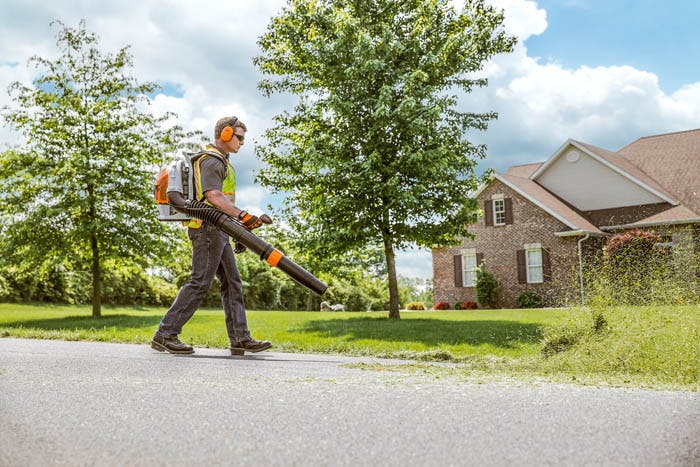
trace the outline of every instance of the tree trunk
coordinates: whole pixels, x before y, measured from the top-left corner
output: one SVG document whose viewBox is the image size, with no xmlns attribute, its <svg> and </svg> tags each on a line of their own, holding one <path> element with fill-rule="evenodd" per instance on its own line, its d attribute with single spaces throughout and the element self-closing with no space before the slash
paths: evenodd
<svg viewBox="0 0 700 467">
<path fill-rule="evenodd" d="M 390 299 L 389 314 L 389 318 L 396 319 L 400 319 L 399 304 L 399 297 L 395 263 L 395 256 L 391 237 L 388 233 L 384 233 L 383 237 L 389 284 L 389 293 Z"/>
<path fill-rule="evenodd" d="M 91 236 L 92 262 L 92 317 L 101 317 L 101 273 L 99 253 L 98 243 L 96 235 L 93 233 Z"/>
</svg>

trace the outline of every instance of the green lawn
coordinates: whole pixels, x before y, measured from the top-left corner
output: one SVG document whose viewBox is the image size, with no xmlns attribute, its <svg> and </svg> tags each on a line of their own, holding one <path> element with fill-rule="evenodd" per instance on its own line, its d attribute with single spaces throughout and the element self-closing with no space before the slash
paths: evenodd
<svg viewBox="0 0 700 467">
<path fill-rule="evenodd" d="M 618 308 L 603 311 L 607 324 L 596 333 L 591 332 L 592 319 L 589 311 L 557 309 L 533 310 L 490 310 L 403 312 L 401 321 L 389 320 L 386 313 L 349 313 L 248 311 L 249 326 L 255 338 L 272 340 L 275 351 L 335 353 L 427 360 L 453 361 L 461 364 L 454 368 L 437 368 L 427 365 L 361 366 L 367 368 L 394 371 L 440 372 L 472 377 L 543 378 L 549 380 L 662 388 L 700 389 L 700 307 Z M 105 307 L 101 318 L 91 318 L 89 306 L 73 306 L 0 304 L 0 336 L 138 343 L 149 342 L 165 310 L 161 308 Z M 184 328 L 181 340 L 200 347 L 225 348 L 228 344 L 222 310 L 201 309 Z M 544 341 L 563 334 L 577 336 L 560 351 L 550 355 L 542 353 Z"/>
</svg>

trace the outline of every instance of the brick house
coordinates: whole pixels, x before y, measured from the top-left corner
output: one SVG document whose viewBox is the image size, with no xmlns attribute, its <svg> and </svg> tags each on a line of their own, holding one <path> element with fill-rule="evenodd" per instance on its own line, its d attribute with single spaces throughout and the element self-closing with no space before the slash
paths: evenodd
<svg viewBox="0 0 700 467">
<path fill-rule="evenodd" d="M 599 251 L 604 239 L 614 233 L 636 228 L 657 231 L 672 249 L 682 245 L 697 254 L 700 250 L 700 129 L 640 138 L 616 152 L 569 139 L 545 162 L 510 167 L 505 173 L 497 173 L 475 195 L 482 209 L 480 221 L 469 228 L 476 238 L 462 240 L 461 245 L 453 247 L 436 247 L 432 249 L 435 301 L 454 302 L 468 300 L 475 301 L 475 268 L 483 262 L 502 284 L 501 307 L 514 307 L 518 296 L 527 289 L 542 295 L 549 305 L 560 304 L 566 297 L 576 300 L 579 281 L 579 262 L 587 251 Z"/>
</svg>

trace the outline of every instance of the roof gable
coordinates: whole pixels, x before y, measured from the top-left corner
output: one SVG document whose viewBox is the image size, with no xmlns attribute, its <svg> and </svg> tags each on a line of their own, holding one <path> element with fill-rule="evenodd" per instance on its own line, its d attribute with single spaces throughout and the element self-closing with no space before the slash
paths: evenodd
<svg viewBox="0 0 700 467">
<path fill-rule="evenodd" d="M 550 158 L 528 177 L 581 211 L 587 211 L 665 202 L 675 205 L 679 203 L 666 190 L 641 170 L 622 157 L 609 151 L 569 139 Z"/>
</svg>

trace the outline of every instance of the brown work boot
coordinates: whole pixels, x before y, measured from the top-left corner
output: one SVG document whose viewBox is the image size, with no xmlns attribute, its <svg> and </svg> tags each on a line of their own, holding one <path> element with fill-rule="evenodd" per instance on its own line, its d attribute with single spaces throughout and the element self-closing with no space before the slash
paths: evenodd
<svg viewBox="0 0 700 467">
<path fill-rule="evenodd" d="M 231 355 L 244 355 L 245 351 L 249 352 L 254 353 L 266 350 L 272 347 L 272 344 L 268 341 L 262 341 L 256 340 L 251 338 L 251 339 L 246 341 L 238 342 L 231 341 L 230 346 Z"/>
<path fill-rule="evenodd" d="M 187 345 L 181 342 L 176 336 L 172 337 L 162 337 L 155 335 L 151 342 L 151 347 L 156 350 L 162 352 L 166 351 L 172 354 L 190 354 L 194 353 L 193 347 Z"/>
</svg>

